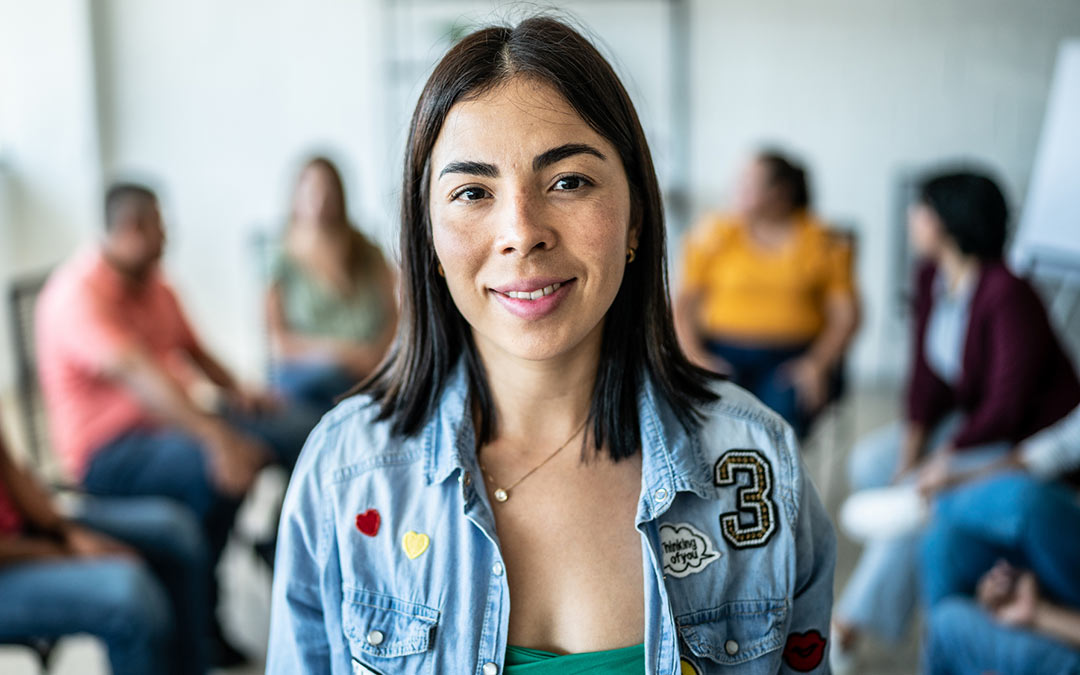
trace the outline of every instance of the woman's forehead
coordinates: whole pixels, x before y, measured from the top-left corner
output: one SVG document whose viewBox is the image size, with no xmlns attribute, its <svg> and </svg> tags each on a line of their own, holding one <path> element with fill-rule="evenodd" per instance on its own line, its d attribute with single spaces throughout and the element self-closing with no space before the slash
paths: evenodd
<svg viewBox="0 0 1080 675">
<path fill-rule="evenodd" d="M 524 159 L 531 161 L 535 155 L 550 148 L 569 143 L 585 143 L 613 152 L 611 144 L 593 129 L 585 121 L 562 95 L 549 84 L 530 78 L 514 78 L 477 96 L 459 101 L 449 111 L 433 149 L 431 165 L 436 169 L 449 161 L 466 160 L 484 161 L 497 164 Z"/>
</svg>

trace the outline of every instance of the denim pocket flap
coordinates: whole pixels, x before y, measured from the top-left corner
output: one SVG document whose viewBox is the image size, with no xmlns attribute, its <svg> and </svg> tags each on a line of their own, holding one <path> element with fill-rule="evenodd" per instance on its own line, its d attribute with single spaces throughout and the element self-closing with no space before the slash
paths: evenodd
<svg viewBox="0 0 1080 675">
<path fill-rule="evenodd" d="M 421 653 L 428 650 L 432 632 L 438 623 L 439 611 L 430 607 L 374 592 L 346 588 L 342 607 L 344 632 L 354 653 L 380 657 L 398 657 Z"/>
<path fill-rule="evenodd" d="M 737 665 L 759 657 L 782 646 L 784 638 L 783 631 L 787 613 L 787 603 L 783 600 L 762 599 L 730 602 L 714 608 L 676 617 L 676 622 L 683 639 L 695 656 L 706 658 L 723 665 Z"/>
</svg>

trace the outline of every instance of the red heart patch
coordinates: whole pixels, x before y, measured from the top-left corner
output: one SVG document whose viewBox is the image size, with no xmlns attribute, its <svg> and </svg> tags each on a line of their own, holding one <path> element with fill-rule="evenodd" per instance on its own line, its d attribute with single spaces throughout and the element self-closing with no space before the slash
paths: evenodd
<svg viewBox="0 0 1080 675">
<path fill-rule="evenodd" d="M 799 672 L 808 672 L 818 667 L 822 662 L 825 652 L 826 639 L 816 630 L 812 630 L 805 633 L 794 633 L 790 634 L 785 647 L 783 657 L 788 666 Z"/>
<path fill-rule="evenodd" d="M 356 527 L 362 533 L 368 536 L 374 537 L 377 533 L 379 529 L 381 520 L 379 512 L 375 509 L 370 509 L 356 516 Z"/>
</svg>

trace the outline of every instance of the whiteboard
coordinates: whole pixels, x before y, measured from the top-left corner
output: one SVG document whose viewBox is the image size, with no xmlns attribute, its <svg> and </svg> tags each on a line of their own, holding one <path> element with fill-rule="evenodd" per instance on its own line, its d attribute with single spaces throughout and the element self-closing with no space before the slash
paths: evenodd
<svg viewBox="0 0 1080 675">
<path fill-rule="evenodd" d="M 1070 275 L 1080 274 L 1080 38 L 1064 41 L 1060 47 L 1030 185 L 1015 241 L 1012 259 L 1019 269 L 1052 268 Z"/>
</svg>

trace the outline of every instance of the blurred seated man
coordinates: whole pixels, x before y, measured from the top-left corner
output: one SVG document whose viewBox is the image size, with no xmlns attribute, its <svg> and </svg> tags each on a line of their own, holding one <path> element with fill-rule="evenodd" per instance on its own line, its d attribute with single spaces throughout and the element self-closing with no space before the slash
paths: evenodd
<svg viewBox="0 0 1080 675">
<path fill-rule="evenodd" d="M 50 639 L 77 633 L 90 633 L 104 642 L 114 675 L 170 673 L 200 675 L 206 672 L 210 636 L 207 579 L 207 558 L 199 525 L 190 510 L 169 500 L 149 497 L 125 499 L 86 498 L 73 521 L 60 515 L 43 487 L 10 457 L 0 437 L 0 643 L 36 638 Z"/>
<path fill-rule="evenodd" d="M 271 398 L 245 390 L 199 342 L 158 266 L 166 238 L 155 194 L 145 186 L 121 184 L 109 188 L 105 201 L 105 235 L 101 246 L 78 254 L 53 272 L 39 299 L 36 320 L 37 353 L 42 386 L 55 446 L 67 470 L 91 494 L 118 496 L 156 495 L 172 498 L 190 507 L 202 521 L 213 566 L 221 556 L 239 505 L 261 467 L 272 461 L 290 469 L 318 415 L 299 406 L 279 410 Z M 194 404 L 183 386 L 185 373 L 199 371 L 222 390 L 227 403 L 220 414 L 210 414 Z M 219 629 L 214 651 L 216 663 L 225 665 L 243 660 L 221 637 Z M 217 588 L 211 573 L 211 595 L 216 605 Z"/>
<path fill-rule="evenodd" d="M 810 211 L 810 198 L 805 171 L 781 154 L 766 152 L 759 154 L 744 171 L 738 191 L 736 213 L 730 217 L 711 217 L 695 228 L 686 241 L 681 288 L 675 304 L 676 327 L 683 350 L 697 365 L 726 374 L 788 420 L 800 437 L 805 436 L 815 413 L 828 401 L 832 379 L 859 324 L 859 312 L 852 271 L 853 253 L 849 242 L 829 231 Z"/>
<path fill-rule="evenodd" d="M 939 476 L 924 476 L 920 484 L 927 493 L 945 489 L 936 502 L 935 521 L 923 544 L 924 599 L 930 608 L 931 626 L 927 657 L 931 672 L 950 673 L 996 671 L 1005 673 L 1080 672 L 1080 480 L 1080 406 L 1062 420 L 1025 441 L 1003 459 L 980 472 Z M 963 630 L 952 624 L 962 620 Z"/>
</svg>

